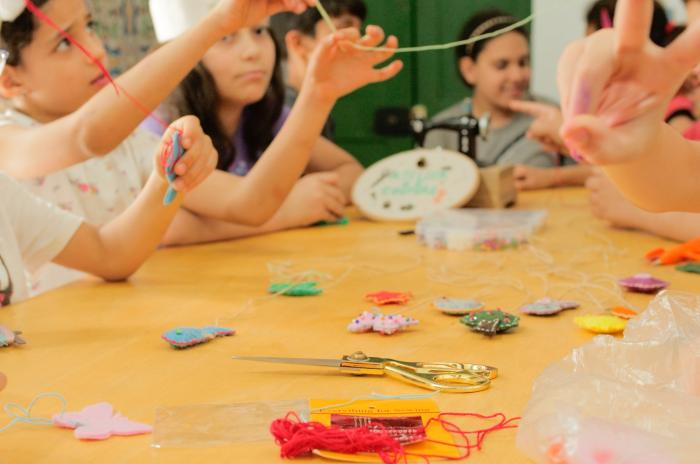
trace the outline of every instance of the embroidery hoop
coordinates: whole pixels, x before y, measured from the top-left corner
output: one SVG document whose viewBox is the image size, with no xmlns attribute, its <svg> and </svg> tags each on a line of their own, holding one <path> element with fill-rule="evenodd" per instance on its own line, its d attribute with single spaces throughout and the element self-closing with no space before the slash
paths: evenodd
<svg viewBox="0 0 700 464">
<path fill-rule="evenodd" d="M 477 166 L 471 159 L 460 153 L 440 148 L 433 149 L 416 149 L 396 154 L 381 160 L 368 168 L 357 181 L 353 189 L 352 198 L 354 203 L 367 218 L 379 221 L 415 221 L 432 212 L 458 207 L 467 204 L 477 192 L 480 182 L 480 174 Z"/>
</svg>

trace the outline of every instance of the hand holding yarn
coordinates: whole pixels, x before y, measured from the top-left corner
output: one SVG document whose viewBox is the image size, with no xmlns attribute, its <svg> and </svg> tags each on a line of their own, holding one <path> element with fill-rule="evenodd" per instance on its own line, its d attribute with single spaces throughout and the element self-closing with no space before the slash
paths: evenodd
<svg viewBox="0 0 700 464">
<path fill-rule="evenodd" d="M 216 7 L 214 11 L 221 19 L 223 25 L 226 31 L 230 33 L 242 28 L 252 26 L 257 24 L 264 19 L 275 14 L 285 11 L 289 11 L 299 14 L 316 4 L 315 0 L 221 0 Z"/>
<path fill-rule="evenodd" d="M 395 76 L 403 67 L 402 62 L 397 60 L 384 67 L 375 69 L 375 66 L 389 59 L 398 45 L 398 41 L 395 36 L 390 36 L 384 46 L 390 51 L 365 51 L 354 48 L 355 43 L 367 47 L 375 47 L 384 41 L 385 35 L 382 27 L 369 25 L 366 29 L 366 34 L 361 37 L 358 31 L 353 28 L 341 30 L 325 38 L 312 56 L 303 87 L 314 92 L 324 100 L 333 101 L 367 84 L 385 81 Z"/>
</svg>

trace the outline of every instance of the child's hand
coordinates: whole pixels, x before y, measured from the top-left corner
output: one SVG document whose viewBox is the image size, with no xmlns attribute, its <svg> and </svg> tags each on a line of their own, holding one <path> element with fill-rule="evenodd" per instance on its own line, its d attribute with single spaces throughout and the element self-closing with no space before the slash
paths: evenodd
<svg viewBox="0 0 700 464">
<path fill-rule="evenodd" d="M 665 108 L 688 74 L 700 60 L 700 24 L 695 24 L 665 49 L 655 46 L 648 38 L 653 9 L 651 0 L 620 0 L 617 5 L 614 29 L 602 30 L 569 46 L 560 60 L 558 79 L 565 122 L 561 134 L 574 156 L 579 155 L 596 164 L 616 164 L 640 158 L 650 151 L 659 148 L 653 145 L 662 126 Z"/>
<path fill-rule="evenodd" d="M 614 227 L 623 228 L 639 228 L 640 224 L 639 217 L 644 213 L 625 198 L 612 182 L 604 173 L 597 169 L 595 173 L 587 180 L 586 186 L 590 192 L 590 201 L 592 213 L 598 218 L 607 222 Z"/>
<path fill-rule="evenodd" d="M 339 186 L 340 177 L 336 172 L 320 172 L 306 175 L 297 182 L 281 207 L 280 214 L 286 227 L 301 227 L 311 225 L 321 221 L 334 221 L 340 219 L 344 214 L 345 208 L 348 202 L 346 197 Z"/>
<path fill-rule="evenodd" d="M 563 122 L 562 114 L 559 108 L 550 104 L 528 101 L 515 100 L 510 102 L 510 109 L 517 112 L 529 114 L 534 119 L 527 133 L 527 137 L 538 142 L 545 151 L 556 154 L 561 153 L 567 153 L 566 147 L 559 133 Z"/>
<path fill-rule="evenodd" d="M 354 44 L 370 47 L 378 47 L 383 41 L 385 36 L 383 30 L 377 26 L 367 26 L 366 35 L 361 38 L 358 29 L 350 28 L 341 30 L 325 38 L 312 56 L 306 78 L 303 86 L 312 90 L 324 99 L 335 100 L 355 90 L 368 84 L 387 80 L 395 76 L 403 67 L 403 63 L 397 60 L 382 68 L 374 69 L 375 65 L 385 61 L 393 55 L 393 51 L 367 51 L 355 49 Z M 394 50 L 398 45 L 397 37 L 391 36 L 383 46 Z"/>
<path fill-rule="evenodd" d="M 516 188 L 521 191 L 544 189 L 556 186 L 559 167 L 549 168 L 541 168 L 523 165 L 517 165 L 514 169 L 514 176 Z"/>
<path fill-rule="evenodd" d="M 185 116 L 173 122 L 163 136 L 161 143 L 163 145 L 172 143 L 173 132 L 178 130 L 180 134 L 181 145 L 185 151 L 183 156 L 176 164 L 174 170 L 177 177 L 173 183 L 175 190 L 179 192 L 186 192 L 190 191 L 200 184 L 216 167 L 218 156 L 210 138 L 204 133 L 197 118 L 193 116 Z M 156 168 L 160 176 L 165 179 L 165 168 L 161 160 L 161 149 L 156 156 Z"/>
<path fill-rule="evenodd" d="M 285 11 L 290 11 L 298 14 L 315 5 L 315 0 L 221 0 L 216 7 L 215 12 L 219 17 L 226 32 L 231 33 L 245 27 L 257 25 L 264 19 L 277 13 Z"/>
</svg>

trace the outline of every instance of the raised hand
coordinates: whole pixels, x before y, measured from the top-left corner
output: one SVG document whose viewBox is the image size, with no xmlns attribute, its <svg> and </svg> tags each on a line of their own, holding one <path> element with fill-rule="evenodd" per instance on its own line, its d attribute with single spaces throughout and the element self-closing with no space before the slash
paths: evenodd
<svg viewBox="0 0 700 464">
<path fill-rule="evenodd" d="M 563 55 L 559 66 L 558 81 L 564 118 L 561 135 L 574 156 L 578 155 L 595 164 L 619 164 L 643 157 L 656 147 L 667 104 L 700 59 L 700 24 L 695 24 L 665 49 L 657 47 L 648 38 L 653 11 L 652 0 L 620 0 L 617 6 L 614 29 L 602 30 L 569 46 Z"/>
<path fill-rule="evenodd" d="M 309 7 L 313 7 L 316 3 L 316 0 L 221 0 L 216 7 L 214 11 L 221 19 L 222 25 L 227 33 L 232 33 L 242 28 L 255 25 L 264 19 L 277 13 L 285 11 L 293 12 L 297 14 L 301 13 Z"/>
<path fill-rule="evenodd" d="M 374 68 L 379 64 L 387 60 L 393 56 L 393 51 L 398 45 L 398 40 L 392 35 L 382 47 L 390 50 L 376 51 L 368 51 L 359 49 L 352 45 L 356 44 L 366 47 L 377 47 L 384 41 L 385 33 L 379 26 L 367 26 L 365 35 L 361 37 L 359 31 L 353 28 L 341 30 L 325 38 L 312 56 L 307 74 L 303 86 L 310 87 L 322 97 L 333 101 L 367 84 L 385 81 L 395 76 L 403 67 L 402 62 L 397 60 L 383 67 Z"/>
</svg>

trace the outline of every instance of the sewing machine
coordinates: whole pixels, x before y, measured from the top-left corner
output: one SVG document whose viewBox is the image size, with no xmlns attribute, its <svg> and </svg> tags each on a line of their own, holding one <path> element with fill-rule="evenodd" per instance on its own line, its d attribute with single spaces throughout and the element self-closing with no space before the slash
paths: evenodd
<svg viewBox="0 0 700 464">
<path fill-rule="evenodd" d="M 517 199 L 517 192 L 514 181 L 514 166 L 495 165 L 486 167 L 480 166 L 477 159 L 478 139 L 486 140 L 488 136 L 491 116 L 487 114 L 477 119 L 472 112 L 471 100 L 465 104 L 465 113 L 460 116 L 436 122 L 428 120 L 426 107 L 422 105 L 415 106 L 411 111 L 410 125 L 418 146 L 423 148 L 427 135 L 431 132 L 437 130 L 443 130 L 455 132 L 459 139 L 459 151 L 473 160 L 480 167 L 481 180 L 479 188 L 473 199 L 468 203 L 467 207 L 496 208 L 504 208 L 514 205 Z"/>
</svg>

